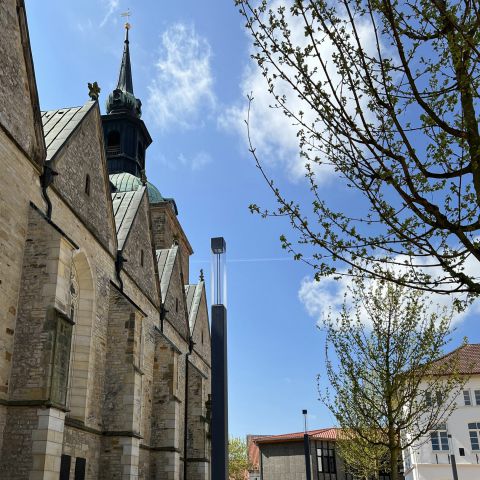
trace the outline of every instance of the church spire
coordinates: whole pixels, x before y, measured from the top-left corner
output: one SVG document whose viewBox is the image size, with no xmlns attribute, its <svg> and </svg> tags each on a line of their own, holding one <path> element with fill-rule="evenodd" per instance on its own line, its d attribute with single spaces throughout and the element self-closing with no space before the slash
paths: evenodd
<svg viewBox="0 0 480 480">
<path fill-rule="evenodd" d="M 131 27 L 129 23 L 125 23 L 125 33 L 124 48 L 117 87 L 117 89 L 133 94 L 133 85 L 131 67 L 129 47 L 129 30 Z"/>
<path fill-rule="evenodd" d="M 133 93 L 132 71 L 130 58 L 129 41 L 130 23 L 125 23 L 125 36 L 122 59 L 116 88 L 109 94 L 106 104 L 106 115 L 102 115 L 108 170 L 110 174 L 121 173 L 130 174 L 137 177 L 139 183 L 145 184 L 145 158 L 146 150 L 152 141 L 149 133 L 144 123 L 141 119 L 141 102 Z M 128 16 L 129 12 L 123 15 Z"/>
<path fill-rule="evenodd" d="M 107 114 L 116 113 L 129 113 L 138 118 L 141 118 L 141 101 L 134 96 L 129 46 L 129 31 L 131 27 L 129 23 L 125 23 L 125 35 L 124 46 L 118 81 L 117 87 L 108 97 L 106 105 Z"/>
</svg>

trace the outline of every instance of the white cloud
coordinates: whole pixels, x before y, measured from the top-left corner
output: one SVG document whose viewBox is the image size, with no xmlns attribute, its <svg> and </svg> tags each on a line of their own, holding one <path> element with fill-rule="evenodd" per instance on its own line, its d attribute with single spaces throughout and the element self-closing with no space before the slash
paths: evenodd
<svg viewBox="0 0 480 480">
<path fill-rule="evenodd" d="M 148 109 L 151 113 L 156 124 L 163 129 L 179 126 L 190 129 L 200 122 L 202 118 L 215 107 L 215 96 L 213 90 L 213 79 L 211 69 L 211 49 L 207 40 L 196 33 L 194 27 L 179 23 L 175 23 L 162 34 L 160 56 L 156 64 L 156 75 L 149 85 Z"/>
<path fill-rule="evenodd" d="M 198 171 L 204 167 L 208 164 L 212 162 L 212 158 L 208 153 L 204 152 L 200 152 L 190 157 L 186 157 L 183 153 L 178 156 L 179 161 L 182 166 L 187 167 L 193 171 Z"/>
<path fill-rule="evenodd" d="M 250 119 L 252 140 L 261 161 L 271 165 L 279 166 L 286 169 L 291 179 L 298 179 L 305 174 L 305 159 L 300 157 L 297 134 L 298 130 L 294 119 L 286 117 L 280 109 L 271 107 L 275 102 L 274 97 L 269 93 L 267 83 L 262 72 L 255 62 L 251 61 L 245 68 L 243 79 L 240 85 L 243 100 L 227 108 L 219 118 L 219 126 L 225 129 L 237 132 L 247 144 L 246 123 L 248 104 L 246 96 L 253 93 L 254 100 L 251 106 Z M 286 105 L 293 113 L 304 112 L 304 123 L 313 125 L 316 117 L 311 108 L 302 100 L 298 96 L 286 82 L 278 80 L 276 84 L 276 93 L 280 96 L 285 95 L 287 99 Z M 304 23 L 300 18 L 289 15 L 288 4 L 285 13 L 291 33 L 293 45 L 306 46 L 309 39 L 304 34 Z M 322 57 L 327 63 L 327 68 L 335 86 L 340 82 L 340 77 L 337 73 L 331 56 L 336 51 L 330 41 L 324 40 L 321 44 Z M 375 39 L 373 31 L 367 24 L 361 24 L 358 31 L 362 45 L 366 50 L 371 51 L 374 45 Z M 320 166 L 314 165 L 318 183 L 328 180 L 334 173 L 333 167 L 326 162 Z M 275 11 L 282 5 L 286 4 L 285 0 L 276 0 L 268 7 Z M 319 71 L 311 76 L 314 82 L 326 80 L 323 72 Z M 290 68 L 283 66 L 289 77 L 294 78 L 295 72 Z M 312 60 L 309 67 L 319 66 L 317 61 Z M 274 67 L 270 65 L 270 73 L 274 73 Z M 321 131 L 323 126 L 317 125 L 317 131 Z M 255 52 L 253 45 L 250 50 L 251 55 Z M 354 112 L 352 103 L 350 111 Z M 249 34 L 249 43 L 252 39 Z"/>
<path fill-rule="evenodd" d="M 342 305 L 346 297 L 348 303 L 348 289 L 351 284 L 351 278 L 343 275 L 338 281 L 331 278 L 323 278 L 318 282 L 310 277 L 305 277 L 302 281 L 298 293 L 298 297 L 309 315 L 317 320 L 317 325 L 321 326 L 323 322 L 330 312 L 331 312 L 334 319 L 339 313 Z M 455 295 L 430 294 L 429 296 L 432 303 L 432 312 L 445 307 L 450 310 Z M 453 324 L 459 323 L 465 319 L 468 315 L 480 312 L 480 302 L 477 300 L 462 312 L 455 315 L 452 321 Z M 465 268 L 464 272 L 469 275 L 480 278 L 480 263 L 470 255 L 465 264 Z M 368 325 L 369 321 L 365 311 L 361 311 L 361 317 L 364 324 Z M 440 267 L 436 267 L 438 276 L 442 273 Z M 402 257 L 396 257 L 397 262 L 402 262 Z M 400 272 L 400 267 L 396 269 Z M 431 274 L 435 273 L 429 270 Z"/>
<path fill-rule="evenodd" d="M 110 18 L 117 10 L 119 6 L 119 0 L 107 0 L 103 2 L 106 5 L 107 11 L 104 17 L 99 26 L 102 27 L 105 25 Z"/>
</svg>

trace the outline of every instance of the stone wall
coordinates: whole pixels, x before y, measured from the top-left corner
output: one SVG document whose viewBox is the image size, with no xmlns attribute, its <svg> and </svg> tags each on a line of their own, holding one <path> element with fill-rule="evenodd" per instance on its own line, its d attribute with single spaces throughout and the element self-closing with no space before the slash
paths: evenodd
<svg viewBox="0 0 480 480">
<path fill-rule="evenodd" d="M 77 458 L 84 458 L 86 461 L 86 480 L 94 480 L 99 478 L 101 445 L 101 436 L 90 432 L 87 432 L 71 426 L 65 426 L 64 434 L 63 447 L 62 453 L 71 456 L 71 468 L 70 472 L 71 478 L 74 478 L 75 466 Z"/>
<path fill-rule="evenodd" d="M 34 75 L 24 9 L 23 1 L 13 0 L 2 0 L 0 6 L 0 125 L 14 140 L 29 160 L 30 160 L 41 169 L 45 155 L 45 149 L 41 127 L 37 93 Z"/>
<path fill-rule="evenodd" d="M 0 202 L 1 219 L 0 224 L 0 399 L 7 399 L 17 313 L 24 249 L 30 211 L 29 200 L 34 201 L 38 206 L 43 206 L 38 173 L 0 128 L 0 169 L 1 173 Z M 4 8 L 4 2 L 0 8 Z"/>
<path fill-rule="evenodd" d="M 199 305 L 197 316 L 192 334 L 195 344 L 194 348 L 196 352 L 209 367 L 211 364 L 211 345 L 209 321 L 205 289 L 203 288 L 201 301 Z"/>
<path fill-rule="evenodd" d="M 158 283 L 155 266 L 156 262 L 150 232 L 148 210 L 148 197 L 146 193 L 143 198 L 125 243 L 122 254 L 126 261 L 124 265 L 125 271 L 129 273 L 143 291 L 155 305 L 159 305 L 159 293 Z M 142 258 L 141 252 L 143 252 L 143 265 L 141 264 Z"/>
<path fill-rule="evenodd" d="M 111 201 L 103 142 L 103 135 L 99 128 L 100 117 L 98 104 L 92 103 L 91 108 L 62 149 L 52 161 L 52 167 L 58 174 L 54 180 L 54 187 L 85 224 L 113 255 L 115 252 L 115 226 Z M 88 174 L 90 181 L 89 194 L 85 192 L 86 178 Z"/>
<path fill-rule="evenodd" d="M 33 432 L 36 428 L 38 423 L 36 407 L 15 406 L 9 406 L 4 433 L 4 442 L 0 458 L 0 478 L 4 479 L 28 479 L 33 464 L 32 445 Z"/>
<path fill-rule="evenodd" d="M 188 321 L 188 315 L 186 303 L 183 274 L 181 268 L 181 263 L 178 254 L 175 260 L 170 281 L 166 295 L 164 305 L 167 311 L 166 319 L 186 341 L 190 336 Z"/>
<path fill-rule="evenodd" d="M 110 294 L 110 301 L 108 331 L 108 339 L 105 384 L 103 399 L 103 431 L 122 431 L 134 433 L 139 435 L 141 406 L 140 387 L 142 373 L 140 367 L 142 315 L 118 290 L 112 288 Z"/>
<path fill-rule="evenodd" d="M 65 405 L 66 398 L 52 398 L 52 392 L 55 369 L 54 347 L 57 341 L 57 332 L 58 312 L 67 313 L 68 303 L 67 293 L 69 286 L 71 260 L 73 245 L 65 240 L 60 233 L 49 224 L 38 211 L 31 207 L 26 246 L 24 256 L 20 295 L 21 301 L 19 306 L 15 334 L 14 352 L 9 393 L 9 400 L 33 400 L 42 401 L 53 400 Z M 67 387 L 66 380 L 67 372 L 64 368 L 64 378 L 60 380 L 64 383 L 65 392 Z M 69 356 L 67 351 L 67 366 Z"/>
<path fill-rule="evenodd" d="M 183 230 L 174 212 L 170 202 L 164 202 L 151 205 L 150 209 L 152 221 L 152 232 L 156 249 L 167 249 L 171 247 L 175 240 L 179 246 L 182 267 L 182 271 L 184 276 L 185 284 L 189 283 L 189 258 L 193 251 Z"/>
</svg>

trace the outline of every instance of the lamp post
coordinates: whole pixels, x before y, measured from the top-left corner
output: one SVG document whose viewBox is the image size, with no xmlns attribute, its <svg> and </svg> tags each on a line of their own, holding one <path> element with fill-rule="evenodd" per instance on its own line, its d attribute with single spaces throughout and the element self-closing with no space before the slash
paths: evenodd
<svg viewBox="0 0 480 480">
<path fill-rule="evenodd" d="M 311 480 L 311 469 L 310 448 L 309 439 L 307 427 L 307 410 L 305 409 L 301 411 L 304 416 L 304 448 L 305 460 L 306 476 L 306 480 Z"/>
<path fill-rule="evenodd" d="M 458 480 L 458 475 L 456 463 L 455 454 L 453 453 L 451 454 L 450 455 L 450 461 L 452 468 L 453 480 Z M 451 434 L 448 434 L 448 437 L 451 451 L 454 452 L 453 440 Z"/>
<path fill-rule="evenodd" d="M 223 237 L 211 238 L 212 262 L 212 296 L 211 337 L 212 359 L 212 415 L 211 434 L 212 456 L 212 480 L 228 480 L 228 388 L 227 365 L 227 322 L 226 299 L 226 243 Z"/>
</svg>

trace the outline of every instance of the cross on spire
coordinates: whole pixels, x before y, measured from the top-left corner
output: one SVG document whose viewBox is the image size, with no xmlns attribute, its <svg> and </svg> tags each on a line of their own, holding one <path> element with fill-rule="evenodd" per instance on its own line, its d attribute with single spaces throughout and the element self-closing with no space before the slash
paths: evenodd
<svg viewBox="0 0 480 480">
<path fill-rule="evenodd" d="M 125 35 L 124 48 L 120 71 L 118 80 L 117 89 L 133 94 L 133 82 L 132 78 L 130 57 L 129 46 L 129 39 L 128 34 L 131 27 L 130 23 L 127 21 L 125 24 Z M 122 17 L 127 17 L 128 20 L 131 15 L 130 10 L 121 14 Z"/>
</svg>

